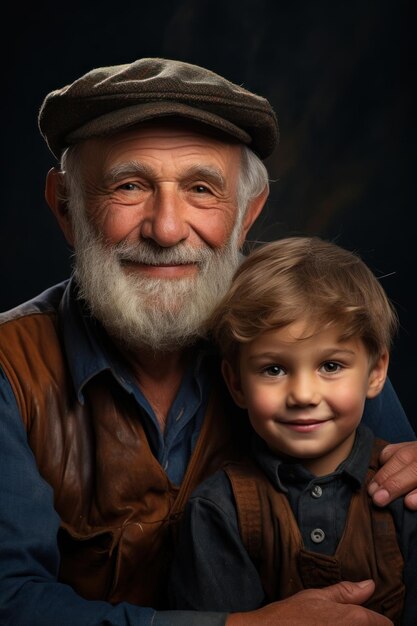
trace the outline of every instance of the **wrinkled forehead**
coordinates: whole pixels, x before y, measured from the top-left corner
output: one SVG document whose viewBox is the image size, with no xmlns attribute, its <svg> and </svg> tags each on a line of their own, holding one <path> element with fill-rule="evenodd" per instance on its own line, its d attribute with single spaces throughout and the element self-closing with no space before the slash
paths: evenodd
<svg viewBox="0 0 417 626">
<path fill-rule="evenodd" d="M 242 144 L 217 130 L 194 122 L 178 119 L 156 120 L 140 124 L 123 131 L 102 137 L 87 139 L 77 147 L 80 164 L 84 172 L 98 168 L 103 169 L 127 162 L 139 162 L 144 161 L 157 168 L 172 167 L 178 170 L 182 167 L 189 168 L 191 164 L 198 166 L 209 165 L 226 177 L 234 178 L 241 162 Z"/>
</svg>

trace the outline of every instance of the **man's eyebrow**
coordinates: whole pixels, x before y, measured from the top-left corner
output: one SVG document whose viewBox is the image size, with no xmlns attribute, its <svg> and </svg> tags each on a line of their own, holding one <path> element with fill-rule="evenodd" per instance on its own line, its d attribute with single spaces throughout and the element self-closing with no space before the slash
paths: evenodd
<svg viewBox="0 0 417 626">
<path fill-rule="evenodd" d="M 155 178 L 158 176 L 151 167 L 146 164 L 136 161 L 129 161 L 111 167 L 106 173 L 104 177 L 104 184 L 110 184 L 114 183 L 124 178 L 130 176 L 143 176 L 147 178 Z M 226 186 L 226 179 L 220 170 L 215 167 L 207 165 L 198 164 L 190 167 L 183 171 L 180 176 L 182 180 L 188 180 L 193 179 L 197 180 L 201 179 L 212 183 L 218 186 L 223 190 Z"/>
<path fill-rule="evenodd" d="M 183 178 L 194 179 L 201 179 L 205 180 L 210 181 L 219 186 L 223 189 L 226 185 L 226 180 L 224 176 L 220 170 L 215 167 L 201 164 L 198 164 L 187 169 L 183 174 Z"/>
<path fill-rule="evenodd" d="M 148 165 L 135 161 L 129 161 L 112 167 L 105 173 L 104 181 L 107 185 L 118 181 L 128 176 L 132 176 L 137 175 L 142 176 L 151 177 L 155 175 L 152 169 Z"/>
</svg>

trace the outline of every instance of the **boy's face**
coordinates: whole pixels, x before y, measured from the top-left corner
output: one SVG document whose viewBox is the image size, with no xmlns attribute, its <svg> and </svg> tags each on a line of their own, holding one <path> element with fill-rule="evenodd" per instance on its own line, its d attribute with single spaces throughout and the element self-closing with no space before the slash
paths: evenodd
<svg viewBox="0 0 417 626">
<path fill-rule="evenodd" d="M 239 372 L 234 371 L 228 362 L 223 363 L 223 373 L 235 402 L 240 406 L 247 409 L 253 428 L 275 453 L 300 459 L 315 475 L 331 473 L 348 455 L 353 445 L 355 430 L 361 419 L 366 398 L 375 397 L 381 390 L 386 378 L 388 363 L 388 353 L 383 354 L 371 370 L 368 354 L 362 341 L 355 338 L 340 341 L 341 330 L 336 326 L 326 328 L 305 339 L 299 339 L 309 334 L 309 325 L 302 321 L 280 329 L 268 331 L 240 348 Z"/>
</svg>

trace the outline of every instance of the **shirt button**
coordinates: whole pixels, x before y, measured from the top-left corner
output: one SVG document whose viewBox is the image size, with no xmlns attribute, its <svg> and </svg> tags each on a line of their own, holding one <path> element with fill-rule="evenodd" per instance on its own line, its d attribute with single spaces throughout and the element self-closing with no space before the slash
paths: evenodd
<svg viewBox="0 0 417 626">
<path fill-rule="evenodd" d="M 315 528 L 310 534 L 311 540 L 315 543 L 321 543 L 325 538 L 325 534 L 323 530 L 319 528 Z"/>
<path fill-rule="evenodd" d="M 323 492 L 322 488 L 318 485 L 315 485 L 311 491 L 311 496 L 314 498 L 319 498 L 321 497 Z"/>
</svg>

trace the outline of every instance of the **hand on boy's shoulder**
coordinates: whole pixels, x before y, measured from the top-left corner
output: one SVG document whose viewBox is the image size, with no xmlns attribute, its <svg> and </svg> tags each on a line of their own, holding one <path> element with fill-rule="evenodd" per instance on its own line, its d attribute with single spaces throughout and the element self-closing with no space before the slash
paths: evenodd
<svg viewBox="0 0 417 626">
<path fill-rule="evenodd" d="M 401 496 L 405 496 L 404 499 L 405 506 L 411 510 L 417 511 L 417 441 L 413 441 L 387 445 L 382 451 L 380 458 L 383 465 L 375 475 L 374 479 L 369 486 L 368 490 L 374 501 L 378 506 L 385 506 L 390 502 Z"/>
</svg>

